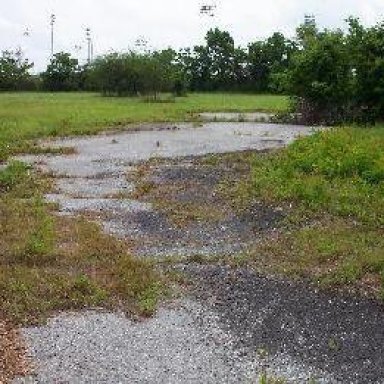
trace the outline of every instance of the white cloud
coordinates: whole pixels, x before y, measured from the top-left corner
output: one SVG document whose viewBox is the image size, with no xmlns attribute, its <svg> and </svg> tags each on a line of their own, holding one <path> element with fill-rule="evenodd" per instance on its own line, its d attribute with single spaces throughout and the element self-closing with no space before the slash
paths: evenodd
<svg viewBox="0 0 384 384">
<path fill-rule="evenodd" d="M 315 15 L 320 25 L 327 27 L 341 27 L 344 19 L 350 15 L 359 16 L 366 24 L 372 24 L 384 18 L 384 8 L 381 0 L 271 0 L 267 2 L 259 0 L 217 0 L 217 14 L 216 18 L 202 17 L 199 13 L 199 7 L 205 0 L 67 0 L 40 0 L 36 1 L 24 0 L 14 0 L 3 5 L 0 20 L 0 50 L 21 46 L 25 49 L 27 56 L 35 62 L 38 69 L 44 68 L 49 57 L 50 38 L 49 17 L 52 12 L 58 17 L 55 27 L 55 47 L 57 51 L 62 50 L 75 52 L 75 45 L 80 45 L 84 48 L 77 53 L 84 61 L 86 56 L 85 27 L 91 27 L 94 35 L 96 53 L 103 53 L 110 49 L 122 50 L 131 47 L 139 36 L 145 36 L 153 47 L 165 47 L 169 46 L 180 47 L 192 45 L 201 42 L 208 28 L 216 25 L 231 32 L 237 43 L 243 45 L 250 41 L 267 36 L 276 30 L 292 36 L 296 27 L 303 19 L 304 14 L 309 13 Z M 32 31 L 30 37 L 24 37 L 23 33 L 27 27 Z M 206 0 L 208 3 L 215 0 Z"/>
</svg>

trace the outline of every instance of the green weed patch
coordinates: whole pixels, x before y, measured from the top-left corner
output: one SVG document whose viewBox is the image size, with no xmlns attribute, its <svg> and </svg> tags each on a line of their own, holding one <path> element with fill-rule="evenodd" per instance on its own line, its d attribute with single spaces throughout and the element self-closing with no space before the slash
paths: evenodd
<svg viewBox="0 0 384 384">
<path fill-rule="evenodd" d="M 309 276 L 325 285 L 363 287 L 378 296 L 383 296 L 384 286 L 384 135 L 384 129 L 341 128 L 318 133 L 310 137 L 302 138 L 283 151 L 264 155 L 256 155 L 252 161 L 251 178 L 238 189 L 246 200 L 257 199 L 271 204 L 291 207 L 287 221 L 289 228 L 272 241 L 270 239 L 258 245 L 251 256 L 255 264 L 271 270 L 301 276 Z"/>
</svg>

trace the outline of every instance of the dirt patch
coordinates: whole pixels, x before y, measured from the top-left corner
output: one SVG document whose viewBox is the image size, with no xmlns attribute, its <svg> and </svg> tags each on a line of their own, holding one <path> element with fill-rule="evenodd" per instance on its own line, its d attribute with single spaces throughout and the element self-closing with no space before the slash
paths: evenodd
<svg viewBox="0 0 384 384">
<path fill-rule="evenodd" d="M 20 376 L 24 376 L 31 373 L 32 369 L 32 364 L 26 356 L 27 351 L 24 342 L 21 337 L 18 330 L 13 327 L 10 322 L 9 322 L 4 319 L 0 318 L 0 383 L 8 383 L 14 378 Z"/>
</svg>

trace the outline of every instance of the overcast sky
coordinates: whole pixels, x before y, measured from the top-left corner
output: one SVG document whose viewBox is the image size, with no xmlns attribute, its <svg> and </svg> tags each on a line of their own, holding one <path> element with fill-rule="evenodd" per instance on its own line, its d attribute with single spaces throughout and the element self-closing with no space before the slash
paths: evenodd
<svg viewBox="0 0 384 384">
<path fill-rule="evenodd" d="M 160 48 L 171 46 L 176 48 L 189 46 L 202 42 L 206 31 L 211 27 L 217 26 L 230 31 L 238 45 L 244 45 L 253 40 L 266 37 L 275 31 L 280 31 L 291 37 L 297 25 L 303 21 L 304 14 L 314 14 L 321 27 L 343 27 L 343 20 L 350 15 L 358 16 L 366 24 L 373 24 L 384 18 L 384 0 L 216 0 L 217 8 L 216 17 L 201 16 L 199 12 L 200 6 L 205 3 L 214 3 L 211 0 L 24 0 L 0 0 L 3 4 L 1 8 L 0 21 L 0 50 L 22 47 L 27 57 L 34 61 L 37 70 L 43 69 L 48 61 L 50 52 L 50 33 L 49 18 L 52 13 L 56 14 L 55 35 L 55 51 L 68 51 L 73 53 L 83 61 L 87 58 L 86 50 L 85 27 L 91 27 L 93 36 L 96 55 L 111 50 L 125 50 L 135 46 L 135 41 L 141 36 L 148 40 L 151 47 Z M 28 37 L 24 32 L 28 29 Z"/>
</svg>

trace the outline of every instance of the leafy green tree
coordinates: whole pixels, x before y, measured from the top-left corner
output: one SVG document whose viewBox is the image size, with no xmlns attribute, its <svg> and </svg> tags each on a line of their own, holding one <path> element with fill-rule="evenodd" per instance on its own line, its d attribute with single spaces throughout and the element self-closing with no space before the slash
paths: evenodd
<svg viewBox="0 0 384 384">
<path fill-rule="evenodd" d="M 43 89 L 56 92 L 69 91 L 73 91 L 80 90 L 82 70 L 79 66 L 78 60 L 72 57 L 70 53 L 62 52 L 55 54 L 47 68 L 41 75 L 43 83 Z"/>
<path fill-rule="evenodd" d="M 184 56 L 184 62 L 191 89 L 196 90 L 210 91 L 215 90 L 229 90 L 237 85 L 237 80 L 243 79 L 243 68 L 242 64 L 244 56 L 240 49 L 235 48 L 234 40 L 229 33 L 216 28 L 209 30 L 205 39 L 207 44 L 194 47 L 193 52 L 185 51 Z"/>
<path fill-rule="evenodd" d="M 353 69 L 355 92 L 355 100 L 358 118 L 365 119 L 376 119 L 384 117 L 384 23 L 380 23 L 375 26 L 365 29 L 358 19 L 350 18 L 348 20 L 349 28 L 348 43 Z"/>
<path fill-rule="evenodd" d="M 248 69 L 251 88 L 252 90 L 264 92 L 272 90 L 280 90 L 280 87 L 277 83 L 277 74 L 283 73 L 288 67 L 291 60 L 292 56 L 296 51 L 297 47 L 295 43 L 285 38 L 283 34 L 279 33 L 274 33 L 271 37 L 264 41 L 258 41 L 253 43 L 248 46 Z"/>
<path fill-rule="evenodd" d="M 187 83 L 187 77 L 183 69 L 183 65 L 179 55 L 174 49 L 168 48 L 168 49 L 160 51 L 155 52 L 152 54 L 153 58 L 157 64 L 157 71 L 161 76 L 159 80 L 159 85 L 158 87 L 160 91 L 169 91 L 173 92 L 177 96 L 181 96 L 186 93 Z"/>
<path fill-rule="evenodd" d="M 288 89 L 291 94 L 297 97 L 299 111 L 302 115 L 305 121 L 309 123 L 334 123 L 342 121 L 349 112 L 353 102 L 353 72 L 349 48 L 346 37 L 341 31 L 325 31 L 318 34 L 315 38 L 308 40 L 305 48 L 296 53 L 293 58 L 290 70 L 288 72 Z"/>
<path fill-rule="evenodd" d="M 234 38 L 226 31 L 222 31 L 217 28 L 216 29 L 208 31 L 206 38 L 208 54 L 210 63 L 210 76 L 213 89 L 229 89 L 234 82 L 235 51 Z"/>
<path fill-rule="evenodd" d="M 29 72 L 33 65 L 33 64 L 23 57 L 23 54 L 21 50 L 14 51 L 16 52 L 8 51 L 3 51 L 0 57 L 0 91 L 11 91 L 28 89 L 32 81 L 32 78 Z"/>
</svg>

